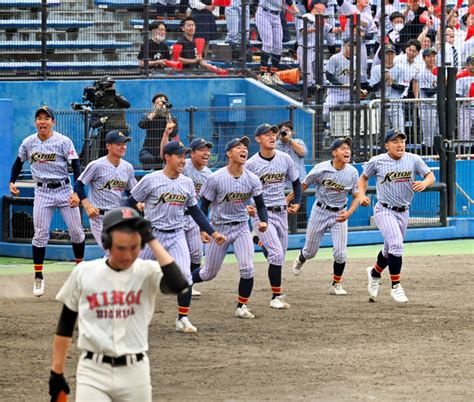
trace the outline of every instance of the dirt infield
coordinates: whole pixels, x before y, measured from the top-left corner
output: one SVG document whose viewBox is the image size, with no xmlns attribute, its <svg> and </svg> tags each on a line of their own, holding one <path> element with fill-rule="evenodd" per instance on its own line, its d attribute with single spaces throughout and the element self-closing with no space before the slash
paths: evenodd
<svg viewBox="0 0 474 402">
<path fill-rule="evenodd" d="M 396 305 L 389 296 L 388 274 L 385 276 L 378 303 L 369 303 L 366 291 L 366 273 L 364 268 L 372 263 L 372 259 L 353 260 L 348 263 L 344 284 L 350 295 L 343 297 L 330 296 L 327 292 L 330 283 L 331 261 L 308 262 L 301 277 L 291 275 L 290 263 L 286 262 L 284 287 L 292 307 L 284 312 L 268 308 L 269 295 L 266 265 L 258 262 L 254 292 L 249 305 L 257 316 L 256 320 L 240 320 L 234 317 L 238 273 L 235 265 L 225 266 L 219 277 L 212 282 L 198 285 L 204 296 L 192 304 L 190 318 L 200 331 L 195 335 L 186 335 L 174 332 L 175 300 L 171 297 L 160 296 L 150 331 L 150 354 L 154 400 L 325 400 L 383 400 L 466 401 L 474 399 L 473 382 L 473 296 L 470 270 L 471 256 L 444 257 L 405 257 L 402 280 L 410 302 L 406 305 Z M 0 357 L 0 400 L 48 401 L 47 386 L 51 356 L 52 339 L 61 305 L 53 298 L 68 273 L 46 274 L 46 295 L 38 300 L 31 296 L 31 275 L 12 275 L 0 277 Z M 67 364 L 66 376 L 74 389 L 78 349 L 74 347 Z"/>
</svg>

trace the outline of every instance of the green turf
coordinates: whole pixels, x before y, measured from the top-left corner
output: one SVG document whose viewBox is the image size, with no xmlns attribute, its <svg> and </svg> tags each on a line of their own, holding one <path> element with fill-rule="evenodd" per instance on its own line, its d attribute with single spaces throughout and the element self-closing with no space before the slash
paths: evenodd
<svg viewBox="0 0 474 402">
<path fill-rule="evenodd" d="M 464 240 L 459 240 L 428 242 L 409 243 L 405 244 L 404 256 L 430 256 L 434 255 L 441 256 L 474 254 L 474 239 L 466 239 Z M 31 260 L 18 258 L 4 257 L 0 257 L 0 275 L 25 274 L 32 274 L 32 269 Z M 348 248 L 348 260 L 371 258 L 375 258 L 382 245 L 371 245 L 369 246 L 356 246 Z M 45 272 L 66 272 L 71 270 L 74 266 L 74 262 L 61 262 L 45 261 Z M 319 250 L 316 260 L 328 260 L 332 259 L 332 248 L 323 248 Z M 299 250 L 290 250 L 286 255 L 286 260 L 291 261 L 296 258 Z M 254 262 L 264 262 L 265 259 L 262 253 L 255 253 Z M 236 259 L 234 255 L 228 255 L 225 259 L 225 263 L 235 263 Z"/>
</svg>

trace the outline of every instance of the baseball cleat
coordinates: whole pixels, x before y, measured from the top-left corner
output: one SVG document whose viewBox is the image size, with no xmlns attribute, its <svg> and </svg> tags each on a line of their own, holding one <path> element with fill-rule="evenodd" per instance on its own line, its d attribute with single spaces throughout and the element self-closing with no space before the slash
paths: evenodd
<svg viewBox="0 0 474 402">
<path fill-rule="evenodd" d="M 297 276 L 301 274 L 303 270 L 303 266 L 304 262 L 300 260 L 299 256 L 298 256 L 293 263 L 292 270 L 293 268 L 293 273 L 296 277 Z"/>
<path fill-rule="evenodd" d="M 396 284 L 391 290 L 391 296 L 396 302 L 400 303 L 404 303 L 408 302 L 408 299 L 405 294 L 404 290 L 401 285 L 402 284 Z"/>
<path fill-rule="evenodd" d="M 198 298 L 202 296 L 202 293 L 193 286 L 192 289 L 192 298 Z"/>
<path fill-rule="evenodd" d="M 243 307 L 239 307 L 236 309 L 235 316 L 238 318 L 250 319 L 254 319 L 255 317 L 250 311 L 244 303 L 242 306 Z"/>
<path fill-rule="evenodd" d="M 344 289 L 340 283 L 336 283 L 330 287 L 329 293 L 332 295 L 340 296 L 343 295 L 347 295 L 347 291 Z"/>
<path fill-rule="evenodd" d="M 271 85 L 272 83 L 272 79 L 270 75 L 270 73 L 265 73 L 259 77 L 259 81 L 266 85 Z"/>
<path fill-rule="evenodd" d="M 281 295 L 276 297 L 270 301 L 270 307 L 276 309 L 288 309 L 291 307 L 290 304 L 285 301 L 285 296 L 283 295 Z"/>
<path fill-rule="evenodd" d="M 369 267 L 365 270 L 367 270 L 368 280 L 368 286 L 369 300 L 371 301 L 375 301 L 378 295 L 379 288 L 380 284 L 380 278 L 376 278 L 371 275 L 372 267 Z"/>
<path fill-rule="evenodd" d="M 284 83 L 280 78 L 279 76 L 275 74 L 271 74 L 270 79 L 272 84 L 280 85 L 284 85 Z"/>
<path fill-rule="evenodd" d="M 191 324 L 191 323 L 188 318 L 189 317 L 183 317 L 179 319 L 176 319 L 176 331 L 186 333 L 195 333 L 197 332 L 197 328 Z"/>
<path fill-rule="evenodd" d="M 45 293 L 44 288 L 44 280 L 42 279 L 36 278 L 34 279 L 33 294 L 34 296 L 39 297 L 43 295 Z"/>
</svg>

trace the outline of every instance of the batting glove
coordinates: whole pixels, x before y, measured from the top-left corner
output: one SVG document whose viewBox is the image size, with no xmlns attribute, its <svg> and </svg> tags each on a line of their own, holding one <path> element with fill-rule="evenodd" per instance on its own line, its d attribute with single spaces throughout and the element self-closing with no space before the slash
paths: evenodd
<svg viewBox="0 0 474 402">
<path fill-rule="evenodd" d="M 51 370 L 49 381 L 49 394 L 51 397 L 51 402 L 56 402 L 59 395 L 62 390 L 66 394 L 70 394 L 70 389 L 68 384 L 63 374 L 58 374 Z"/>
</svg>

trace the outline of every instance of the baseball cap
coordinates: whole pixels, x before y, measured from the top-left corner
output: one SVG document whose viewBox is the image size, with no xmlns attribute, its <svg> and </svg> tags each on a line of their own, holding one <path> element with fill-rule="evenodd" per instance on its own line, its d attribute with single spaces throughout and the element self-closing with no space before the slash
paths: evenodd
<svg viewBox="0 0 474 402">
<path fill-rule="evenodd" d="M 352 41 L 354 44 L 357 43 L 356 38 L 355 36 L 350 36 L 343 39 L 343 41 L 344 44 L 350 44 Z"/>
<path fill-rule="evenodd" d="M 225 151 L 226 152 L 230 151 L 233 148 L 242 143 L 243 144 L 248 148 L 250 144 L 250 139 L 246 136 L 242 136 L 244 137 L 236 138 L 231 140 L 226 144 Z"/>
<path fill-rule="evenodd" d="M 330 146 L 330 151 L 332 151 L 340 147 L 341 145 L 346 144 L 350 147 L 352 144 L 352 138 L 350 137 L 343 137 L 335 139 Z"/>
<path fill-rule="evenodd" d="M 271 125 L 267 123 L 265 123 L 260 125 L 256 128 L 255 135 L 255 136 L 259 136 L 268 132 L 271 131 L 274 133 L 278 133 L 280 131 L 279 130 L 278 126 L 274 125 Z"/>
<path fill-rule="evenodd" d="M 390 44 L 388 44 L 387 46 L 386 44 L 385 51 L 386 53 L 393 52 L 391 53 L 396 53 L 396 49 L 394 45 Z"/>
<path fill-rule="evenodd" d="M 50 118 L 54 120 L 54 110 L 48 106 L 46 105 L 44 105 L 42 106 L 36 110 L 35 114 L 35 118 L 41 113 L 46 113 Z"/>
<path fill-rule="evenodd" d="M 474 55 L 469 55 L 471 56 L 468 56 L 466 60 L 466 64 L 474 64 Z"/>
<path fill-rule="evenodd" d="M 131 141 L 131 138 L 127 136 L 125 132 L 121 130 L 114 130 L 107 133 L 105 140 L 105 144 L 114 144 L 127 143 Z"/>
<path fill-rule="evenodd" d="M 209 142 L 202 138 L 196 138 L 191 142 L 189 146 L 192 151 L 195 151 L 204 147 L 212 148 L 213 146 L 214 145 L 210 142 Z"/>
<path fill-rule="evenodd" d="M 401 138 L 405 139 L 407 138 L 406 134 L 401 131 L 401 130 L 395 128 L 387 131 L 385 135 L 385 143 L 387 143 L 389 141 L 393 140 L 398 137 L 403 137 Z"/>
<path fill-rule="evenodd" d="M 163 150 L 163 154 L 173 155 L 181 155 L 187 153 L 188 153 L 192 150 L 189 148 L 184 146 L 184 144 L 180 141 L 172 141 L 170 142 L 164 146 Z"/>
<path fill-rule="evenodd" d="M 431 48 L 424 49 L 422 53 L 422 57 L 425 57 L 432 54 L 437 54 L 437 52 L 435 48 L 433 47 L 429 47 Z"/>
</svg>

